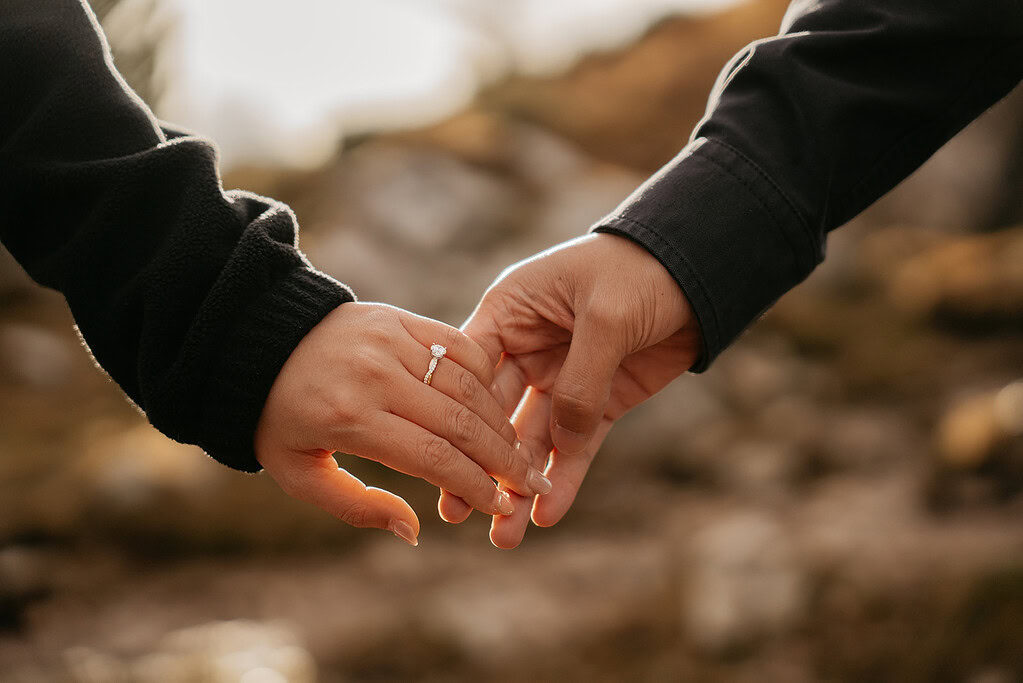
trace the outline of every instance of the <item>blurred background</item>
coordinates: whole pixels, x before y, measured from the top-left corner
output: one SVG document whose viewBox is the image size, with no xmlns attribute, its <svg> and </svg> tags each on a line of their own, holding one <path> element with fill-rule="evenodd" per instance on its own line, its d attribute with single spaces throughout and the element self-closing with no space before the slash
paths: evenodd
<svg viewBox="0 0 1023 683">
<path fill-rule="evenodd" d="M 268 478 L 235 473 L 150 428 L 80 348 L 62 297 L 33 285 L 5 252 L 0 253 L 0 677 L 5 681 L 159 682 L 648 680 L 749 681 L 955 681 L 1001 683 L 1023 678 L 1023 93 L 1019 88 L 865 214 L 831 236 L 827 263 L 782 301 L 703 376 L 686 376 L 621 421 L 603 447 L 571 513 L 555 529 L 531 529 L 520 550 L 492 549 L 482 515 L 454 528 L 437 520 L 433 487 L 354 459 L 341 461 L 359 476 L 406 496 L 423 521 L 420 547 L 412 549 L 383 532 L 356 531 L 280 493 Z M 743 44 L 778 31 L 784 0 L 506 0 L 292 0 L 94 0 L 123 74 L 160 116 L 215 138 L 221 148 L 226 187 L 250 189 L 288 202 L 300 217 L 303 247 L 316 266 L 353 286 L 362 299 L 384 301 L 458 325 L 503 266 L 584 231 L 683 146 L 720 68 Z"/>
</svg>

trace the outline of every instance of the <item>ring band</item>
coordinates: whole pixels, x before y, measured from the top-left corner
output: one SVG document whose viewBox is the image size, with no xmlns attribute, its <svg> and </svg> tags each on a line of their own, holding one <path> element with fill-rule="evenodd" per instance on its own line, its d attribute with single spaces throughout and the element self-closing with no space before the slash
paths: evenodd
<svg viewBox="0 0 1023 683">
<path fill-rule="evenodd" d="M 447 350 L 444 346 L 437 344 L 433 344 L 430 348 L 431 358 L 428 370 L 423 380 L 424 384 L 429 385 L 431 384 L 432 377 L 440 359 L 444 358 Z"/>
</svg>

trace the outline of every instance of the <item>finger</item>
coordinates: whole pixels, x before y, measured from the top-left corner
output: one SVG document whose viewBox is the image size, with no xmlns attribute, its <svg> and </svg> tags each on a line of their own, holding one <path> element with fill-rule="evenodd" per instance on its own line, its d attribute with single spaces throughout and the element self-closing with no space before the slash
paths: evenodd
<svg viewBox="0 0 1023 683">
<path fill-rule="evenodd" d="M 586 317 L 578 319 L 567 356 L 554 384 L 550 427 L 555 446 L 563 454 L 582 454 L 602 421 L 609 397 L 613 377 L 625 354 L 613 343 L 609 343 L 607 325 L 594 323 Z"/>
<path fill-rule="evenodd" d="M 504 439 L 509 446 L 514 446 L 518 439 L 512 424 L 505 415 L 501 406 L 489 391 L 478 379 L 475 375 L 464 368 L 454 359 L 445 357 L 439 360 L 431 378 L 430 388 L 443 394 L 472 411 L 494 432 Z M 424 357 L 411 358 L 419 355 L 419 343 L 410 341 L 408 351 L 399 354 L 405 367 L 414 378 L 421 378 L 427 371 L 429 353 Z"/>
<path fill-rule="evenodd" d="M 465 521 L 470 515 L 472 511 L 472 507 L 461 498 L 450 492 L 442 489 L 440 495 L 438 502 L 438 512 L 441 518 L 445 521 L 454 524 L 459 524 Z"/>
<path fill-rule="evenodd" d="M 402 311 L 399 318 L 408 333 L 428 350 L 434 345 L 440 345 L 446 348 L 445 357 L 455 362 L 476 376 L 481 385 L 489 388 L 493 382 L 495 363 L 491 363 L 485 351 L 474 341 L 460 330 L 437 321 Z M 429 354 L 425 361 L 429 364 Z"/>
<path fill-rule="evenodd" d="M 279 457 L 263 457 L 264 468 L 289 496 L 321 508 L 341 520 L 353 526 L 387 529 L 413 546 L 417 545 L 420 526 L 418 518 L 406 501 L 392 493 L 375 487 L 369 487 L 345 470 L 338 467 L 333 457 L 325 452 L 321 455 L 302 453 L 281 453 Z"/>
<path fill-rule="evenodd" d="M 400 472 L 414 476 L 451 491 L 469 503 L 472 507 L 490 515 L 512 513 L 513 507 L 507 494 L 498 490 L 493 480 L 474 462 L 442 437 L 400 416 L 386 413 L 378 415 L 368 424 L 364 434 L 351 440 L 353 454 L 374 460 Z"/>
<path fill-rule="evenodd" d="M 528 458 L 517 448 L 510 445 L 500 436 L 486 425 L 477 414 L 432 387 L 410 378 L 409 385 L 391 399 L 389 409 L 394 413 L 445 439 L 487 473 L 509 488 L 523 495 L 547 494 L 550 490 L 551 484 L 542 473 L 530 466 Z M 444 486 L 455 494 L 460 491 Z"/>
<path fill-rule="evenodd" d="M 555 450 L 552 454 L 546 472 L 554 487 L 550 495 L 537 498 L 532 511 L 532 520 L 537 526 L 546 527 L 552 526 L 561 520 L 574 502 L 580 486 L 596 454 L 614 422 L 608 419 L 601 422 L 593 438 L 583 454 L 566 454 Z"/>
<path fill-rule="evenodd" d="M 544 468 L 553 445 L 550 437 L 549 418 L 551 399 L 549 394 L 530 388 L 512 420 L 525 448 L 532 454 L 532 465 L 538 468 Z M 530 511 L 533 506 L 533 501 L 514 494 L 510 494 L 516 511 L 510 516 L 493 517 L 490 535 L 491 542 L 498 548 L 507 549 L 516 548 L 521 542 L 530 522 Z"/>
<path fill-rule="evenodd" d="M 490 387 L 490 391 L 500 405 L 504 415 L 510 418 L 522 400 L 528 386 L 525 372 L 513 355 L 504 355 L 495 370 L 494 381 Z"/>
<path fill-rule="evenodd" d="M 515 356 L 505 355 L 496 367 L 494 381 L 490 388 L 490 392 L 498 402 L 504 416 L 509 417 L 515 412 L 527 387 L 524 370 L 518 365 Z M 449 492 L 442 490 L 438 502 L 438 511 L 441 518 L 449 523 L 460 524 L 470 517 L 472 509 L 467 503 Z M 545 420 L 544 431 L 550 433 Z"/>
<path fill-rule="evenodd" d="M 487 356 L 491 366 L 496 366 L 505 351 L 501 338 L 500 331 L 490 305 L 491 297 L 485 294 L 478 306 L 461 327 L 462 331 L 477 343 Z"/>
</svg>

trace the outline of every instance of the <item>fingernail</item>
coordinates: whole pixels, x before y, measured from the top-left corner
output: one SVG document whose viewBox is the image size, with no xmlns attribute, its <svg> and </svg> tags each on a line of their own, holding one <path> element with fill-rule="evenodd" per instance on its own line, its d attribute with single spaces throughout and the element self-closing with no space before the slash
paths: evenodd
<svg viewBox="0 0 1023 683">
<path fill-rule="evenodd" d="M 588 436 L 565 428 L 555 423 L 552 437 L 555 445 L 559 451 L 569 454 L 576 454 L 585 450 L 589 440 Z"/>
<path fill-rule="evenodd" d="M 414 547 L 418 546 L 418 541 L 413 529 L 408 523 L 402 520 L 394 519 L 388 525 L 388 529 L 396 536 L 407 542 L 410 545 Z"/>
<path fill-rule="evenodd" d="M 535 469 L 530 469 L 527 479 L 527 484 L 533 492 L 539 495 L 544 495 L 550 492 L 553 487 L 551 481 L 539 471 Z"/>
<path fill-rule="evenodd" d="M 504 492 L 498 491 L 497 507 L 499 514 L 507 516 L 514 513 L 514 506 L 508 494 Z"/>
</svg>

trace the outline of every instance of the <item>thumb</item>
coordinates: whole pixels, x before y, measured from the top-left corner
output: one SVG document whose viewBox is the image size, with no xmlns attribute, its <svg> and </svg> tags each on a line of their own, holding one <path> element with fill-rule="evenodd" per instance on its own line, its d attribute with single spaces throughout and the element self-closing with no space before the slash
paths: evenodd
<svg viewBox="0 0 1023 683">
<path fill-rule="evenodd" d="M 625 355 L 609 336 L 606 327 L 587 322 L 587 318 L 577 318 L 576 324 L 566 359 L 555 381 L 552 392 L 551 435 L 555 446 L 561 453 L 576 454 L 583 452 L 599 426 L 609 399 L 613 377 Z"/>
<path fill-rule="evenodd" d="M 419 521 L 414 511 L 402 498 L 390 492 L 374 487 L 368 487 L 356 477 L 339 467 L 331 455 L 320 456 L 303 453 L 292 454 L 277 467 L 269 467 L 264 463 L 264 468 L 288 495 L 321 508 L 341 520 L 353 526 L 386 529 L 411 545 L 416 546 L 420 527 Z"/>
</svg>

